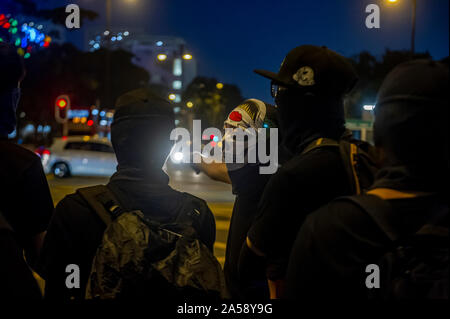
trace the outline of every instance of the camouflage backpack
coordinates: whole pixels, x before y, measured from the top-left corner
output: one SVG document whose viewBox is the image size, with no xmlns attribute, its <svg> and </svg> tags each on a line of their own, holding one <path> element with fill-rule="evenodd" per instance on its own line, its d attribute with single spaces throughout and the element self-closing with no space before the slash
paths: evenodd
<svg viewBox="0 0 450 319">
<path fill-rule="evenodd" d="M 173 224 L 162 224 L 146 219 L 141 211 L 137 210 L 129 211 L 125 210 L 108 187 L 103 185 L 79 189 L 78 193 L 85 199 L 107 226 L 101 243 L 94 258 L 87 285 L 86 294 L 86 299 L 107 299 L 116 298 L 137 299 L 186 298 L 215 300 L 227 297 L 224 278 L 221 266 L 210 250 L 199 240 L 193 225 L 193 220 L 203 213 L 194 208 L 181 212 Z"/>
</svg>

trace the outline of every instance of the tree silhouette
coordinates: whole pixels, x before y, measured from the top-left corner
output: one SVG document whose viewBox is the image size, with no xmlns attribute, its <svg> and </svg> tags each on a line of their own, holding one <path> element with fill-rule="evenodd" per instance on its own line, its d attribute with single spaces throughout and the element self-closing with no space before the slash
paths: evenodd
<svg viewBox="0 0 450 319">
<path fill-rule="evenodd" d="M 193 103 L 194 107 L 188 111 L 193 113 L 195 119 L 201 119 L 203 125 L 211 126 L 221 128 L 227 114 L 243 100 L 240 90 L 236 85 L 224 84 L 222 88 L 218 88 L 217 85 L 218 81 L 214 78 L 202 77 L 196 77 L 187 87 L 183 93 L 182 98 L 184 103 L 189 101 Z"/>
</svg>

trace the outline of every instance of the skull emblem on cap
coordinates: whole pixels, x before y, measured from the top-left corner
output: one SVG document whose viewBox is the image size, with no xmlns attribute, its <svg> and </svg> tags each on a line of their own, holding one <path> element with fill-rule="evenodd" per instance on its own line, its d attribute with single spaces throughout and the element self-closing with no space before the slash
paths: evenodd
<svg viewBox="0 0 450 319">
<path fill-rule="evenodd" d="M 300 68 L 299 68 L 295 74 L 293 75 L 293 79 L 302 86 L 311 86 L 315 84 L 314 77 L 314 72 L 312 68 L 308 66 L 304 66 Z"/>
</svg>

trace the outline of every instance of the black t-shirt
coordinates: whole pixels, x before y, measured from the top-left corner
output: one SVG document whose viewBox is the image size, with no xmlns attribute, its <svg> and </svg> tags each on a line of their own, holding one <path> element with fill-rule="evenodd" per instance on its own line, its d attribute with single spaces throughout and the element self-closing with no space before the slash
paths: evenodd
<svg viewBox="0 0 450 319">
<path fill-rule="evenodd" d="M 19 243 L 22 248 L 28 249 L 33 236 L 46 230 L 48 224 L 53 212 L 53 203 L 48 184 L 39 157 L 32 152 L 5 139 L 0 139 L 0 208 L 5 218 L 14 230 Z"/>
<path fill-rule="evenodd" d="M 271 177 L 264 191 L 260 204 L 258 217 L 249 231 L 248 236 L 253 245 L 266 255 L 268 264 L 267 277 L 272 280 L 284 278 L 291 249 L 297 234 L 305 218 L 308 214 L 339 196 L 350 194 L 348 180 L 338 148 L 323 147 L 315 149 L 305 154 L 296 156 L 282 166 L 277 173 Z"/>
<path fill-rule="evenodd" d="M 297 299 L 346 299 L 351 300 L 367 298 L 367 289 L 364 281 L 368 275 L 365 271 L 367 264 L 378 264 L 390 242 L 389 238 L 377 225 L 369 215 L 358 206 L 349 201 L 337 200 L 319 209 L 308 216 L 297 236 L 291 255 L 286 279 L 287 287 L 287 297 Z M 394 216 L 392 221 L 396 226 L 396 230 L 400 236 L 415 233 L 425 222 L 425 215 L 430 206 L 438 200 L 434 197 L 429 196 L 407 199 L 397 199 L 389 200 Z"/>
<path fill-rule="evenodd" d="M 87 282 L 94 256 L 103 236 L 105 225 L 84 199 L 79 194 L 72 194 L 65 197 L 57 206 L 49 227 L 41 254 L 40 265 L 46 284 L 45 298 L 66 299 L 71 298 L 84 299 Z M 119 200 L 127 197 L 128 208 L 132 210 L 140 209 L 147 218 L 161 223 L 174 221 L 184 206 L 186 199 L 186 194 L 174 190 L 166 184 L 152 184 L 135 181 L 131 179 L 111 180 L 109 186 L 122 194 L 115 193 Z M 199 237 L 212 251 L 215 238 L 215 224 L 214 217 L 204 201 L 191 195 L 189 199 L 194 200 L 196 204 L 202 206 L 199 210 L 208 212 L 205 217 Z M 68 289 L 65 285 L 66 275 L 65 269 L 68 264 L 75 264 L 79 266 L 80 272 L 80 289 Z"/>
</svg>

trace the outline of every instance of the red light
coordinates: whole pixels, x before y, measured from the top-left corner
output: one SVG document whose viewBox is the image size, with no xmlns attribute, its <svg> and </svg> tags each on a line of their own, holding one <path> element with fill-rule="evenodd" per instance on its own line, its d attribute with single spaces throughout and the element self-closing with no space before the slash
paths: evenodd
<svg viewBox="0 0 450 319">
<path fill-rule="evenodd" d="M 216 146 L 216 142 L 211 142 L 211 146 L 214 147 Z"/>
<path fill-rule="evenodd" d="M 93 120 L 88 120 L 87 123 L 88 126 L 92 126 L 94 124 Z"/>
<path fill-rule="evenodd" d="M 43 47 L 47 48 L 48 47 L 50 43 L 46 41 L 45 41 L 43 45 Z"/>
<path fill-rule="evenodd" d="M 67 136 L 62 136 L 62 140 L 67 140 Z"/>
<path fill-rule="evenodd" d="M 10 27 L 10 23 L 8 22 L 4 24 L 3 27 L 4 28 L 6 29 Z"/>
<path fill-rule="evenodd" d="M 45 155 L 45 154 L 49 155 L 52 153 L 47 149 L 45 149 L 42 154 Z"/>
<path fill-rule="evenodd" d="M 57 102 L 57 106 L 62 109 L 66 107 L 67 105 L 67 101 L 64 99 L 59 99 Z"/>
<path fill-rule="evenodd" d="M 40 157 L 41 157 L 43 152 L 41 147 L 39 148 L 38 148 L 33 152 Z"/>
<path fill-rule="evenodd" d="M 214 135 L 210 135 L 210 138 L 211 140 L 214 139 Z"/>
</svg>

